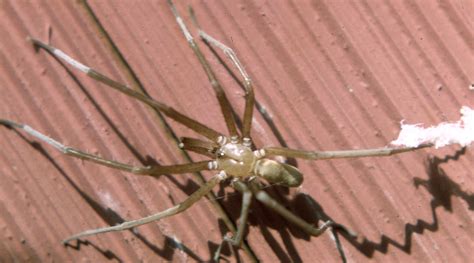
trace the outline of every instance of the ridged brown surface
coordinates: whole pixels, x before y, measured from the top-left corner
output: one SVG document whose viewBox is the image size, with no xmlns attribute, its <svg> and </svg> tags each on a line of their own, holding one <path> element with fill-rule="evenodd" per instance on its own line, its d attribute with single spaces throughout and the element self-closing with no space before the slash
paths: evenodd
<svg viewBox="0 0 474 263">
<path fill-rule="evenodd" d="M 179 1 L 178 8 L 189 24 L 186 6 L 192 5 L 203 28 L 211 35 L 234 48 L 254 81 L 257 101 L 268 111 L 284 141 L 280 141 L 260 114 L 256 113 L 252 134 L 259 146 L 284 144 L 293 148 L 326 150 L 383 147 L 397 136 L 400 122 L 433 124 L 458 120 L 461 105 L 474 107 L 474 91 L 468 87 L 474 83 L 472 1 L 455 1 Z M 96 24 L 101 24 L 139 81 L 153 97 L 222 132 L 226 130 L 217 103 L 206 77 L 183 37 L 165 1 L 92 1 L 87 4 L 73 1 L 4 1 L 0 5 L 0 117 L 25 123 L 68 145 L 132 164 L 148 163 L 153 160 L 164 165 L 186 162 L 176 144 L 147 107 L 102 85 L 71 69 L 72 75 L 43 51 L 37 53 L 25 39 L 29 35 L 47 41 L 51 30 L 51 43 L 78 60 L 120 81 L 136 85 Z M 5 262 L 97 262 L 109 260 L 128 262 L 187 261 L 209 261 L 226 230 L 209 201 L 204 199 L 182 214 L 138 228 L 136 232 L 109 233 L 90 238 L 77 249 L 60 245 L 62 239 L 80 231 L 145 216 L 172 206 L 197 189 L 197 184 L 191 175 L 164 176 L 158 179 L 135 176 L 68 157 L 22 133 L 0 127 L 0 261 Z M 298 166 L 305 174 L 304 185 L 288 192 L 282 188 L 271 187 L 268 191 L 297 214 L 315 224 L 320 217 L 331 219 L 360 234 L 358 241 L 338 234 L 345 256 L 349 262 L 468 262 L 474 249 L 474 184 L 472 147 L 464 151 L 454 146 L 437 150 L 432 149 L 390 157 L 329 161 L 297 161 Z M 330 231 L 318 238 L 310 237 L 260 204 L 253 202 L 247 243 L 262 262 L 338 262 L 341 258 Z M 243 92 L 205 45 L 201 45 L 214 67 L 238 113 L 243 111 Z M 230 192 L 221 202 L 234 221 L 239 215 L 240 195 Z M 177 136 L 192 136 L 192 132 L 173 122 L 169 122 Z M 250 259 L 240 250 L 240 259 L 246 262 Z M 225 256 L 233 262 L 237 259 L 226 251 Z"/>
</svg>

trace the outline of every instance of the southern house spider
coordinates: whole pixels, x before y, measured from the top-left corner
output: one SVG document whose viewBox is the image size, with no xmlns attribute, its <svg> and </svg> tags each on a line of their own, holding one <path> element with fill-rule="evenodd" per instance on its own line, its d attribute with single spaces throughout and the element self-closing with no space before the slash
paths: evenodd
<svg viewBox="0 0 474 263">
<path fill-rule="evenodd" d="M 139 100 L 170 118 L 208 139 L 183 138 L 180 146 L 183 150 L 192 151 L 210 157 L 211 160 L 174 165 L 138 167 L 110 160 L 69 147 L 35 130 L 29 126 L 0 118 L 0 123 L 8 127 L 20 129 L 34 137 L 56 148 L 65 154 L 113 168 L 141 175 L 159 176 L 165 174 L 196 172 L 206 170 L 217 171 L 217 174 L 181 203 L 164 211 L 140 219 L 128 221 L 118 225 L 84 231 L 65 239 L 63 243 L 95 234 L 129 229 L 180 213 L 190 207 L 208 193 L 224 179 L 231 179 L 231 186 L 243 194 L 241 212 L 237 231 L 231 235 L 227 235 L 215 254 L 215 260 L 219 258 L 221 246 L 227 241 L 236 247 L 241 245 L 252 198 L 254 197 L 292 223 L 300 227 L 311 235 L 318 236 L 334 224 L 329 220 L 318 227 L 306 222 L 278 203 L 262 189 L 261 179 L 270 183 L 295 188 L 303 183 L 303 175 L 296 167 L 270 159 L 273 156 L 280 156 L 313 160 L 375 156 L 386 156 L 431 146 L 423 145 L 418 147 L 384 148 L 357 150 L 329 151 L 309 151 L 275 147 L 256 148 L 252 141 L 250 133 L 255 101 L 252 82 L 233 50 L 202 31 L 191 13 L 201 39 L 223 51 L 240 73 L 245 89 L 245 108 L 243 116 L 242 129 L 238 130 L 229 101 L 209 64 L 172 3 L 167 0 L 181 30 L 207 75 L 216 94 L 229 134 L 225 135 L 212 129 L 201 123 L 184 115 L 165 104 L 150 98 L 124 85 L 73 59 L 57 48 L 33 38 L 29 38 L 36 48 L 41 48 L 91 77 L 127 95 Z"/>
</svg>

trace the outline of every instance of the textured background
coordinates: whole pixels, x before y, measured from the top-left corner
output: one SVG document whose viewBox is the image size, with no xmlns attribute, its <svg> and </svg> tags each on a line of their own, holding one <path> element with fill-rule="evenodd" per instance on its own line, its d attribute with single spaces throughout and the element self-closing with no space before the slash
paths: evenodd
<svg viewBox="0 0 474 263">
<path fill-rule="evenodd" d="M 186 18 L 186 5 L 193 5 L 204 30 L 234 48 L 255 82 L 257 99 L 274 118 L 274 132 L 258 113 L 251 134 L 259 145 L 286 145 L 296 148 L 325 150 L 382 147 L 397 136 L 400 122 L 432 124 L 457 120 L 461 105 L 474 106 L 474 92 L 468 88 L 474 83 L 472 1 L 371 1 L 179 1 L 178 8 Z M 147 107 L 100 84 L 75 71 L 70 74 L 45 52 L 36 53 L 25 38 L 29 35 L 48 41 L 48 31 L 52 32 L 51 43 L 80 61 L 120 81 L 136 86 L 135 81 L 99 29 L 99 22 L 139 81 L 152 96 L 218 130 L 226 130 L 212 91 L 200 66 L 183 38 L 165 1 L 89 1 L 87 5 L 80 1 L 14 1 L 0 0 L 0 117 L 25 123 L 67 144 L 110 158 L 134 164 L 153 160 L 165 165 L 186 162 L 175 143 Z M 203 200 L 183 214 L 138 228 L 138 232 L 109 233 L 90 238 L 78 248 L 61 246 L 60 240 L 76 232 L 148 215 L 172 206 L 198 188 L 192 175 L 163 176 L 159 179 L 135 176 L 63 156 L 52 148 L 0 126 L 0 258 L 2 262 L 21 261 L 140 261 L 205 261 L 210 259 L 226 230 L 209 201 Z M 348 261 L 468 262 L 474 248 L 474 185 L 472 148 L 462 152 L 457 146 L 438 150 L 425 150 L 393 157 L 330 161 L 298 161 L 298 166 L 306 175 L 302 187 L 288 191 L 273 187 L 267 190 L 297 214 L 314 224 L 319 217 L 330 218 L 361 234 L 359 241 L 338 235 Z M 317 239 L 310 237 L 255 201 L 252 207 L 247 243 L 261 261 L 325 262 L 341 260 L 330 232 Z M 214 55 L 202 44 L 239 113 L 243 110 L 243 92 Z M 228 195 L 216 188 L 220 201 L 233 220 L 238 217 L 240 197 L 228 189 Z M 170 121 L 173 131 L 179 136 L 194 134 Z M 239 249 L 239 258 L 225 251 L 227 259 L 249 261 L 247 255 Z M 283 140 L 278 140 L 275 130 L 281 133 Z"/>
</svg>

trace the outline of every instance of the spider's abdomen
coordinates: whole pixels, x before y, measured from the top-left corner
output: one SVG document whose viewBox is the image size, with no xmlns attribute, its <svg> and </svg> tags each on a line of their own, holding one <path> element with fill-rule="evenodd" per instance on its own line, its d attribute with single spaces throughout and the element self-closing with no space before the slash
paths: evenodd
<svg viewBox="0 0 474 263">
<path fill-rule="evenodd" d="M 271 183 L 274 183 L 289 187 L 296 187 L 302 184 L 303 180 L 303 176 L 301 172 L 297 168 L 293 166 L 268 159 L 261 159 L 256 162 L 254 171 L 256 175 L 264 178 Z"/>
<path fill-rule="evenodd" d="M 226 174 L 238 177 L 247 177 L 253 174 L 254 166 L 256 161 L 256 157 L 250 148 L 239 143 L 227 143 L 219 149 L 217 161 L 218 169 L 222 170 L 226 172 Z"/>
</svg>

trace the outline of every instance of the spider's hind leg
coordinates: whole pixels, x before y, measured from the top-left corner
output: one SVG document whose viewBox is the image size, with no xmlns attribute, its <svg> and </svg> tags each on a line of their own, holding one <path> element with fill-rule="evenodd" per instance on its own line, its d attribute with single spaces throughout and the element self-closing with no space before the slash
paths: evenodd
<svg viewBox="0 0 474 263">
<path fill-rule="evenodd" d="M 269 194 L 262 190 L 258 184 L 257 180 L 255 180 L 250 182 L 250 188 L 257 200 L 261 202 L 265 205 L 279 214 L 291 223 L 295 224 L 306 232 L 314 236 L 318 236 L 324 233 L 326 230 L 334 225 L 334 221 L 328 220 L 321 225 L 321 226 L 317 228 L 302 219 L 287 209 L 270 196 Z"/>
<path fill-rule="evenodd" d="M 209 193 L 218 183 L 226 178 L 226 173 L 222 171 L 216 175 L 203 185 L 186 199 L 182 202 L 175 206 L 163 211 L 150 216 L 135 220 L 127 221 L 119 225 L 89 230 L 79 233 L 68 238 L 63 241 L 63 245 L 70 241 L 89 236 L 107 232 L 127 230 L 138 226 L 169 217 L 182 212 L 192 206 L 196 202 Z"/>
<path fill-rule="evenodd" d="M 216 251 L 214 255 L 214 261 L 218 262 L 220 257 L 221 250 L 224 244 L 224 243 L 228 242 L 234 246 L 238 247 L 241 245 L 243 238 L 245 229 L 247 225 L 249 210 L 251 204 L 251 200 L 253 195 L 252 191 L 249 189 L 245 183 L 237 179 L 232 182 L 232 186 L 237 190 L 242 193 L 242 202 L 241 213 L 240 213 L 238 229 L 235 235 L 231 237 L 230 235 L 225 235 L 220 245 Z"/>
</svg>

